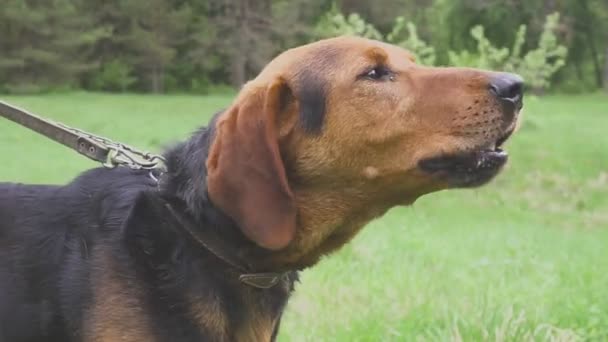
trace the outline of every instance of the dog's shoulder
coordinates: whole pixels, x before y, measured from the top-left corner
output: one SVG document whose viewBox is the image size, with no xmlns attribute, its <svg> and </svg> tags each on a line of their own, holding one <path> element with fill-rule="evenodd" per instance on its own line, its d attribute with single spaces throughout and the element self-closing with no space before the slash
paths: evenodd
<svg viewBox="0 0 608 342">
<path fill-rule="evenodd" d="M 107 216 L 125 216 L 138 194 L 144 191 L 152 189 L 156 186 L 156 181 L 149 175 L 149 171 L 120 168 L 113 169 L 97 168 L 82 173 L 71 182 L 62 186 L 7 183 L 0 183 L 0 231 L 18 227 L 22 230 L 27 227 L 46 226 L 48 232 L 53 231 L 49 225 L 66 228 L 93 224 L 92 220 L 103 219 Z"/>
<path fill-rule="evenodd" d="M 61 341 L 68 331 L 79 332 L 84 322 L 83 316 L 92 300 L 93 290 L 90 285 L 91 279 L 91 265 L 97 265 L 99 261 L 94 258 L 93 251 L 100 248 L 111 254 L 116 240 L 120 238 L 122 225 L 140 193 L 155 189 L 157 183 L 148 171 L 140 171 L 124 168 L 108 169 L 100 168 L 83 172 L 68 184 L 60 186 L 7 183 L 0 183 L 0 304 L 0 319 L 9 324 L 0 330 L 0 340 L 22 340 L 29 336 L 51 336 Z M 40 327 L 35 329 L 19 325 L 24 322 Z M 63 324 L 56 321 L 57 317 L 63 317 Z"/>
</svg>

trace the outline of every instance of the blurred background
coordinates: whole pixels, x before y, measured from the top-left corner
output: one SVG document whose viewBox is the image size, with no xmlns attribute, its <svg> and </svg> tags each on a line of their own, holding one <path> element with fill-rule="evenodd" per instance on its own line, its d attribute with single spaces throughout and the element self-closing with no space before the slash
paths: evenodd
<svg viewBox="0 0 608 342">
<path fill-rule="evenodd" d="M 431 65 L 470 65 L 484 68 L 513 70 L 522 74 L 536 91 L 587 92 L 608 86 L 608 0 L 340 0 L 45 0 L 2 0 L 0 11 L 0 91 L 7 93 L 32 93 L 71 89 L 95 91 L 173 93 L 208 93 L 219 87 L 237 87 L 257 73 L 270 58 L 287 48 L 339 34 L 355 34 L 388 41 L 414 51 L 421 63 Z"/>
<path fill-rule="evenodd" d="M 0 0 L 0 98 L 49 118 L 156 153 L 205 124 L 215 112 L 230 105 L 239 87 L 280 51 L 322 38 L 348 34 L 383 40 L 410 49 L 422 65 L 465 66 L 517 72 L 527 80 L 522 128 L 506 144 L 511 159 L 504 172 L 488 186 L 473 190 L 455 190 L 426 195 L 409 208 L 397 208 L 372 223 L 339 252 L 302 273 L 302 278 L 283 318 L 280 341 L 608 341 L 608 0 L 255 0 Z M 100 166 L 63 147 L 0 118 L 0 181 L 64 184 L 86 169 Z"/>
</svg>

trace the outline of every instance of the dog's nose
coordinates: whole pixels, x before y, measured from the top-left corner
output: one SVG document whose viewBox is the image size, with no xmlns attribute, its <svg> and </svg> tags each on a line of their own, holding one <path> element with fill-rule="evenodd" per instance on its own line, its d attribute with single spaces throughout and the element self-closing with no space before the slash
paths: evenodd
<svg viewBox="0 0 608 342">
<path fill-rule="evenodd" d="M 489 90 L 506 105 L 515 107 L 513 109 L 520 110 L 523 104 L 523 90 L 524 82 L 521 76 L 509 73 L 499 73 L 490 80 Z"/>
</svg>

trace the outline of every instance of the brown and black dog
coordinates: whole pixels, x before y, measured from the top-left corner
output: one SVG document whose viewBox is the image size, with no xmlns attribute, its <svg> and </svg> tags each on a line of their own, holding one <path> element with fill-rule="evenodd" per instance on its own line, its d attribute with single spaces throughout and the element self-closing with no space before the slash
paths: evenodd
<svg viewBox="0 0 608 342">
<path fill-rule="evenodd" d="M 516 75 L 458 68 L 432 68 L 415 65 L 411 54 L 395 46 L 360 38 L 339 37 L 296 48 L 279 55 L 253 80 L 245 85 L 231 106 L 185 142 L 166 152 L 168 171 L 159 175 L 125 168 L 88 170 L 66 186 L 0 184 L 0 339 L 6 341 L 268 341 L 276 338 L 281 315 L 297 278 L 297 271 L 314 265 L 320 258 L 348 242 L 365 224 L 395 206 L 412 204 L 421 195 L 442 189 L 479 186 L 491 180 L 503 167 L 508 156 L 499 148 L 515 128 L 522 103 L 522 80 Z M 280 280 L 264 289 L 242 280 L 244 273 L 280 274 Z"/>
</svg>

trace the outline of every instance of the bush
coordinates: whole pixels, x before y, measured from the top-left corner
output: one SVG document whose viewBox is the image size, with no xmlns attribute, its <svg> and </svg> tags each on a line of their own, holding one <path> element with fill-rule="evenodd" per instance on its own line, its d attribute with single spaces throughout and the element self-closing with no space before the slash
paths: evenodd
<svg viewBox="0 0 608 342">
<path fill-rule="evenodd" d="M 566 47 L 558 43 L 555 31 L 559 22 L 559 13 L 554 13 L 547 17 L 537 48 L 529 51 L 522 57 L 522 49 L 525 43 L 527 29 L 526 25 L 521 25 L 517 33 L 512 49 L 495 47 L 485 36 L 483 26 L 475 26 L 471 31 L 471 35 L 477 42 L 477 50 L 474 54 L 468 51 L 449 52 L 449 61 L 451 65 L 476 67 L 477 68 L 515 72 L 524 77 L 527 85 L 538 93 L 549 87 L 551 78 L 558 70 L 564 66 L 567 53 Z"/>
<path fill-rule="evenodd" d="M 382 36 L 374 26 L 366 22 L 359 14 L 355 13 L 351 14 L 347 17 L 342 14 L 335 4 L 334 4 L 330 10 L 325 14 L 317 24 L 315 28 L 315 38 L 326 38 L 347 35 L 358 36 L 373 39 L 381 40 Z"/>
<path fill-rule="evenodd" d="M 194 65 L 186 62 L 176 61 L 167 69 L 165 77 L 165 91 L 168 93 L 178 93 L 183 92 L 195 94 L 208 94 L 211 83 L 207 77 L 207 73 L 202 70 L 200 66 Z"/>
<path fill-rule="evenodd" d="M 397 17 L 392 30 L 386 37 L 387 42 L 400 46 L 410 51 L 416 58 L 419 63 L 425 65 L 435 65 L 436 57 L 435 49 L 429 45 L 418 36 L 417 30 L 415 24 L 411 22 L 406 23 L 404 17 Z M 404 34 L 405 28 L 407 28 L 407 35 Z"/>
<path fill-rule="evenodd" d="M 567 48 L 557 42 L 557 38 L 555 32 L 559 23 L 559 13 L 555 13 L 547 17 L 537 48 L 528 52 L 523 58 L 518 58 L 521 50 L 521 46 L 515 50 L 514 58 L 506 65 L 505 70 L 517 72 L 523 76 L 530 87 L 537 90 L 542 90 L 549 87 L 551 78 L 555 73 L 565 65 L 565 60 L 567 56 Z M 520 29 L 522 37 L 520 45 L 523 43 L 526 27 L 522 25 Z"/>
<path fill-rule="evenodd" d="M 131 76 L 132 72 L 132 67 L 128 64 L 118 59 L 115 59 L 102 65 L 98 72 L 96 72 L 93 76 L 91 84 L 94 90 L 115 91 L 125 92 L 136 80 L 136 78 Z"/>
<path fill-rule="evenodd" d="M 469 51 L 465 50 L 458 52 L 450 51 L 448 52 L 449 64 L 455 66 L 467 66 L 490 70 L 495 70 L 504 68 L 505 63 L 509 57 L 509 48 L 495 48 L 492 44 L 485 36 L 484 27 L 480 25 L 471 28 L 471 35 L 477 42 L 477 49 L 476 53 L 470 53 Z"/>
<path fill-rule="evenodd" d="M 558 43 L 555 32 L 559 23 L 559 12 L 547 16 L 537 47 L 523 54 L 523 48 L 525 44 L 527 29 L 527 25 L 521 25 L 518 29 L 514 43 L 511 49 L 504 47 L 496 47 L 485 35 L 484 27 L 480 25 L 471 28 L 471 35 L 477 43 L 477 49 L 473 52 L 465 50 L 457 52 L 453 51 L 448 52 L 449 64 L 455 66 L 466 66 L 489 70 L 496 70 L 519 73 L 526 80 L 526 84 L 536 92 L 541 92 L 549 87 L 552 76 L 565 65 L 567 53 L 566 47 Z M 419 37 L 415 25 L 401 17 L 397 18 L 390 33 L 384 36 L 372 25 L 367 22 L 356 13 L 345 16 L 335 6 L 320 20 L 315 29 L 316 38 L 324 38 L 345 35 L 352 35 L 385 41 L 402 47 L 413 53 L 420 64 L 433 66 L 436 62 L 436 51 Z"/>
<path fill-rule="evenodd" d="M 315 38 L 326 38 L 344 35 L 358 36 L 371 39 L 382 40 L 402 47 L 410 51 L 416 58 L 419 63 L 427 65 L 434 65 L 436 58 L 435 49 L 431 47 L 418 36 L 416 27 L 412 22 L 406 22 L 402 16 L 397 18 L 390 33 L 384 37 L 373 25 L 368 23 L 356 13 L 351 14 L 347 17 L 339 11 L 335 4 L 330 11 L 322 17 L 315 28 Z"/>
</svg>

